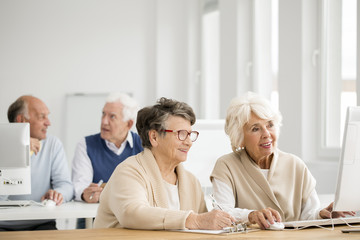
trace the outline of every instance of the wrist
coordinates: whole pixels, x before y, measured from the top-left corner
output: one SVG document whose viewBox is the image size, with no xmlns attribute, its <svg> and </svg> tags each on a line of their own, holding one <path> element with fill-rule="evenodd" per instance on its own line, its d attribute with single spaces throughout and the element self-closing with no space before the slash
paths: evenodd
<svg viewBox="0 0 360 240">
<path fill-rule="evenodd" d="M 82 193 L 81 196 L 81 200 L 84 201 L 85 201 L 84 197 L 84 193 Z"/>
<path fill-rule="evenodd" d="M 187 218 L 186 217 L 185 227 L 189 229 L 199 229 L 198 223 L 197 218 L 198 220 L 198 214 L 191 212 Z"/>
</svg>

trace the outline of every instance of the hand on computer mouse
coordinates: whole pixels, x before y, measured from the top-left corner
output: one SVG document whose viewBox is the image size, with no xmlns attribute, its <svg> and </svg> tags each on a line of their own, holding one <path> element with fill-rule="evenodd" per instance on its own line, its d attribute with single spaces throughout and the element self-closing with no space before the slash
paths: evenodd
<svg viewBox="0 0 360 240">
<path fill-rule="evenodd" d="M 283 230 L 285 227 L 283 223 L 281 222 L 276 222 L 276 221 L 272 224 L 269 223 L 270 227 L 266 229 L 269 230 Z"/>
<path fill-rule="evenodd" d="M 56 206 L 56 202 L 52 200 L 48 199 L 46 199 L 42 201 L 41 204 L 46 207 L 55 207 Z"/>
<path fill-rule="evenodd" d="M 258 224 L 259 228 L 263 230 L 268 229 L 270 226 L 270 224 L 274 224 L 274 222 L 282 222 L 280 214 L 275 210 L 269 207 L 264 209 L 257 211 L 252 211 L 248 216 L 249 222 L 252 224 Z"/>
<path fill-rule="evenodd" d="M 41 202 L 42 201 L 46 199 L 49 199 L 54 201 L 55 203 L 56 201 L 56 205 L 61 205 L 63 201 L 63 197 L 62 194 L 52 189 L 49 189 L 45 195 L 41 198 Z"/>
</svg>

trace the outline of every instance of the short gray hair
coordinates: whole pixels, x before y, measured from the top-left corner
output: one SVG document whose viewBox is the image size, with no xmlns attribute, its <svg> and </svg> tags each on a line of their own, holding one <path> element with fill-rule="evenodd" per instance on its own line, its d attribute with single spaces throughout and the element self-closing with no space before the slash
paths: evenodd
<svg viewBox="0 0 360 240">
<path fill-rule="evenodd" d="M 247 92 L 246 94 L 240 97 L 237 97 L 232 100 L 227 110 L 227 114 L 226 118 L 225 129 L 226 134 L 229 136 L 231 143 L 231 147 L 235 153 L 239 147 L 241 147 L 244 138 L 244 134 L 243 127 L 249 122 L 252 112 L 256 115 L 261 119 L 272 120 L 278 131 L 282 121 L 282 117 L 280 112 L 275 110 L 267 99 L 255 93 L 251 92 Z"/>
<path fill-rule="evenodd" d="M 196 119 L 195 113 L 191 107 L 187 103 L 163 97 L 157 101 L 155 105 L 142 108 L 138 113 L 136 125 L 137 131 L 141 139 L 143 147 L 151 149 L 152 145 L 149 139 L 149 130 L 155 130 L 161 133 L 161 135 L 165 135 L 167 133 L 161 131 L 166 129 L 165 123 L 170 116 L 177 116 L 189 121 L 192 126 L 195 123 Z"/>
<path fill-rule="evenodd" d="M 133 120 L 135 122 L 137 116 L 137 112 L 139 109 L 137 102 L 131 97 L 127 94 L 118 92 L 114 92 L 109 94 L 106 100 L 106 103 L 111 103 L 118 102 L 122 104 L 123 106 L 123 112 L 122 110 L 123 117 L 123 121 Z"/>
</svg>

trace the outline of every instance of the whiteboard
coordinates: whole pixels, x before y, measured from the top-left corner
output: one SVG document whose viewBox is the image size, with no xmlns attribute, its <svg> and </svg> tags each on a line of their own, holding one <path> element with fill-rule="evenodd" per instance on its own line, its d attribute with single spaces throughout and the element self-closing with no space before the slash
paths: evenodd
<svg viewBox="0 0 360 240">
<path fill-rule="evenodd" d="M 98 133 L 100 132 L 100 129 L 102 112 L 106 99 L 109 93 L 75 93 L 66 95 L 65 128 L 65 137 L 64 146 L 68 160 L 70 168 L 72 163 L 76 146 L 80 139 L 86 136 Z"/>
</svg>

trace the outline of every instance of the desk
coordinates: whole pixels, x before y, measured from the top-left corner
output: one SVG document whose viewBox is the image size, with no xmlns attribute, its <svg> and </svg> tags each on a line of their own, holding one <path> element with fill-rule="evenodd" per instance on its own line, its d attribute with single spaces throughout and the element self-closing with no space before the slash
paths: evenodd
<svg viewBox="0 0 360 240">
<path fill-rule="evenodd" d="M 91 229 L 92 225 L 92 218 L 96 217 L 97 210 L 99 203 L 92 204 L 81 202 L 72 201 L 63 204 L 59 206 L 51 207 L 45 207 L 34 205 L 23 207 L 1 208 L 0 211 L 0 220 L 23 220 L 46 219 L 74 218 L 86 218 L 86 227 Z"/>
<path fill-rule="evenodd" d="M 201 240 L 218 239 L 237 239 L 241 238 L 250 239 L 338 239 L 342 238 L 351 239 L 360 239 L 360 233 L 343 233 L 339 230 L 347 226 L 338 226 L 332 231 L 323 229 L 315 228 L 299 230 L 293 230 L 275 231 L 265 230 L 247 233 L 222 235 L 199 234 L 175 232 L 163 231 L 149 231 L 120 229 L 88 229 L 66 230 L 34 231 L 27 231 L 23 232 L 19 231 L 15 232 L 0 232 L 0 239 L 9 240 L 26 240 L 30 239 L 45 240 L 49 239 L 54 240 L 84 239 L 99 240 L 140 239 L 138 240 L 167 239 L 188 240 L 197 239 Z"/>
</svg>

